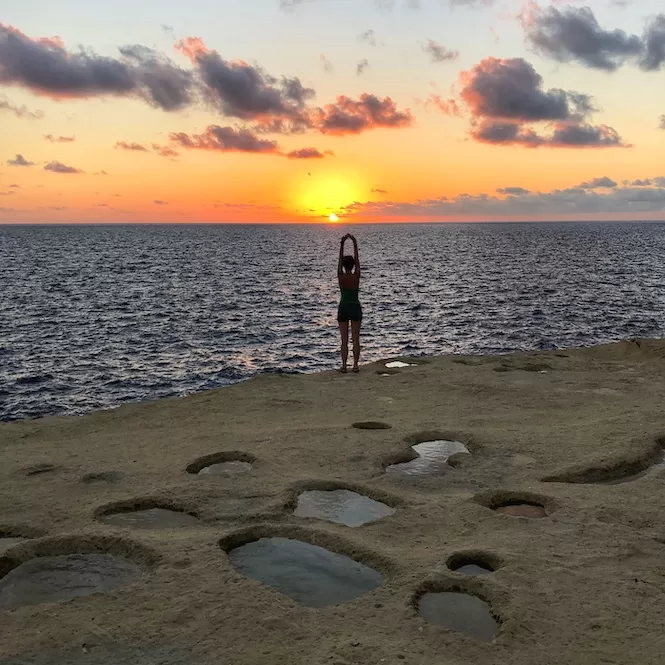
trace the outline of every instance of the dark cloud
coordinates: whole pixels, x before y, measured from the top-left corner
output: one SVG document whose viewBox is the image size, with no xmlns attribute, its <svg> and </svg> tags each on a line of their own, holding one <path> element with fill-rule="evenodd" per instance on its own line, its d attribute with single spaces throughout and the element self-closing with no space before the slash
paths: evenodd
<svg viewBox="0 0 665 665">
<path fill-rule="evenodd" d="M 641 68 L 647 71 L 652 71 L 660 69 L 665 62 L 665 15 L 661 14 L 651 19 L 647 25 L 645 31 L 643 38 L 643 52 L 639 64 Z"/>
<path fill-rule="evenodd" d="M 356 75 L 360 76 L 361 75 L 362 75 L 369 66 L 369 62 L 367 59 L 363 59 L 357 64 L 356 71 Z"/>
<path fill-rule="evenodd" d="M 196 135 L 189 135 L 183 132 L 170 134 L 170 139 L 181 146 L 188 149 L 198 149 L 227 152 L 272 153 L 279 153 L 279 148 L 276 142 L 259 138 L 249 130 L 211 125 L 206 128 L 204 133 Z"/>
<path fill-rule="evenodd" d="M 11 166 L 21 166 L 26 167 L 33 166 L 35 162 L 31 162 L 25 159 L 21 154 L 17 154 L 14 159 L 7 160 L 7 164 Z"/>
<path fill-rule="evenodd" d="M 542 54 L 561 62 L 576 61 L 588 67 L 610 71 L 614 71 L 628 59 L 638 57 L 643 47 L 641 39 L 637 36 L 628 34 L 621 30 L 606 30 L 601 28 L 590 7 L 574 7 L 570 6 L 560 9 L 554 6 L 550 6 L 545 9 L 538 8 L 523 14 L 523 23 L 528 41 Z"/>
<path fill-rule="evenodd" d="M 476 141 L 497 145 L 519 145 L 527 147 L 606 147 L 625 146 L 615 129 L 603 125 L 594 127 L 585 120 L 596 110 L 590 97 L 582 93 L 543 88 L 543 80 L 530 63 L 520 58 L 506 59 L 487 58 L 468 71 L 460 73 L 461 90 L 460 95 L 471 115 L 471 135 Z M 532 127 L 533 123 L 545 123 L 552 128 L 548 136 L 540 134 Z"/>
<path fill-rule="evenodd" d="M 659 127 L 660 129 L 665 130 L 665 114 L 664 114 L 660 116 L 659 121 Z"/>
<path fill-rule="evenodd" d="M 432 62 L 440 63 L 441 62 L 456 60 L 459 56 L 459 51 L 446 49 L 443 45 L 439 44 L 433 40 L 429 39 L 427 43 L 423 48 L 424 51 L 429 54 Z"/>
<path fill-rule="evenodd" d="M 87 97 L 105 95 L 134 96 L 142 97 L 154 106 L 167 110 L 179 109 L 190 102 L 190 92 L 193 84 L 192 73 L 179 68 L 170 60 L 145 47 L 130 46 L 120 49 L 122 59 L 99 56 L 90 51 L 81 49 L 77 52 L 69 52 L 59 38 L 32 39 L 13 27 L 0 24 L 0 83 L 25 87 L 36 93 L 58 99 L 66 97 Z"/>
<path fill-rule="evenodd" d="M 66 136 L 54 136 L 50 134 L 44 135 L 44 139 L 50 142 L 57 143 L 66 143 L 75 142 L 75 136 L 70 137 Z"/>
<path fill-rule="evenodd" d="M 614 188 L 618 186 L 618 183 L 606 176 L 602 176 L 582 183 L 577 187 L 584 189 L 611 188 Z"/>
<path fill-rule="evenodd" d="M 311 125 L 320 133 L 342 135 L 359 133 L 376 128 L 393 128 L 410 126 L 413 122 L 413 117 L 409 111 L 398 111 L 392 99 L 388 97 L 381 99 L 373 95 L 364 93 L 358 101 L 345 96 L 338 97 L 335 103 L 311 111 L 309 117 Z"/>
<path fill-rule="evenodd" d="M 331 156 L 334 154 L 330 151 L 322 152 L 315 148 L 302 148 L 304 149 L 294 150 L 286 153 L 286 157 L 290 159 L 319 159 L 324 158 L 328 155 Z"/>
<path fill-rule="evenodd" d="M 148 152 L 148 148 L 141 144 L 134 142 L 130 143 L 123 141 L 118 141 L 115 145 L 115 149 L 120 149 L 128 151 Z"/>
<path fill-rule="evenodd" d="M 504 195 L 521 196 L 530 194 L 530 190 L 520 187 L 507 187 L 503 188 L 497 188 L 496 192 Z"/>
<path fill-rule="evenodd" d="M 205 87 L 205 94 L 208 100 L 226 116 L 247 120 L 271 122 L 280 120 L 298 123 L 303 121 L 307 102 L 315 94 L 312 89 L 304 87 L 298 78 L 283 77 L 278 79 L 269 75 L 261 69 L 239 61 L 230 62 L 225 60 L 215 50 L 209 50 L 199 38 L 190 38 L 179 42 L 178 47 L 193 63 Z"/>
<path fill-rule="evenodd" d="M 480 142 L 497 145 L 519 145 L 532 148 L 543 147 L 564 147 L 568 148 L 577 147 L 626 147 L 621 138 L 613 128 L 605 126 L 593 126 L 585 123 L 563 122 L 554 123 L 551 135 L 540 135 L 532 128 L 516 122 L 488 120 L 482 120 L 471 128 L 471 137 Z"/>
<path fill-rule="evenodd" d="M 29 119 L 34 120 L 43 118 L 43 112 L 39 110 L 32 112 L 24 105 L 19 107 L 14 104 L 4 96 L 0 96 L 0 111 L 7 111 L 13 113 L 18 118 Z"/>
<path fill-rule="evenodd" d="M 47 171 L 60 174 L 80 174 L 84 172 L 80 170 L 71 166 L 68 166 L 56 160 L 50 162 L 44 166 L 44 170 Z"/>
<path fill-rule="evenodd" d="M 487 117 L 525 121 L 542 121 L 567 120 L 577 113 L 586 114 L 591 103 L 587 96 L 558 89 L 543 90 L 543 80 L 530 63 L 521 58 L 505 59 L 489 58 L 482 61 L 471 70 L 462 74 L 461 78 L 462 84 L 461 97 L 474 115 Z"/>
<path fill-rule="evenodd" d="M 372 190 L 371 188 L 371 193 L 386 194 L 390 193 L 387 190 L 379 188 L 373 188 Z"/>
</svg>

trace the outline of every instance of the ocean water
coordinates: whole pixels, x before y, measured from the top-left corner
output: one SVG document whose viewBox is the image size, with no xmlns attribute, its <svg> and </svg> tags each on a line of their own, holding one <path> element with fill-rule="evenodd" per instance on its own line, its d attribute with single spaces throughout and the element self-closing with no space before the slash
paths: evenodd
<svg viewBox="0 0 665 665">
<path fill-rule="evenodd" d="M 233 383 L 263 372 L 308 372 L 333 368 L 338 364 L 336 261 L 340 236 L 351 230 L 358 237 L 363 271 L 361 298 L 364 310 L 362 341 L 364 362 L 397 355 L 482 354 L 582 346 L 628 338 L 665 336 L 665 223 L 524 223 L 520 224 L 424 224 L 336 226 L 238 225 L 0 226 L 0 420 L 10 420 L 56 414 L 76 414 L 136 400 L 186 394 Z"/>
</svg>

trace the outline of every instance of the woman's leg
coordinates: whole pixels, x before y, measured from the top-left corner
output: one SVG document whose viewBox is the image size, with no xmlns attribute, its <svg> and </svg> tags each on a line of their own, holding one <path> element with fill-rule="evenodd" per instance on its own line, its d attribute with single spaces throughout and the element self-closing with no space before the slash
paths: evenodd
<svg viewBox="0 0 665 665">
<path fill-rule="evenodd" d="M 358 364 L 360 356 L 360 335 L 361 321 L 351 321 L 352 333 L 353 353 L 354 361 L 353 370 L 356 371 L 358 370 Z"/>
<path fill-rule="evenodd" d="M 349 321 L 340 321 L 339 326 L 341 338 L 341 349 L 342 371 L 346 371 L 348 355 L 348 329 Z"/>
</svg>

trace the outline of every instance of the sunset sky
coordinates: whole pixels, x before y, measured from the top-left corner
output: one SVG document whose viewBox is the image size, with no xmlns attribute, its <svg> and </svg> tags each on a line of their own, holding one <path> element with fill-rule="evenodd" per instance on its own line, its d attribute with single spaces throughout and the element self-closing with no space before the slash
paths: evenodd
<svg viewBox="0 0 665 665">
<path fill-rule="evenodd" d="M 120 0 L 109 4 L 71 0 L 4 3 L 0 22 L 0 222 L 327 222 L 332 213 L 344 221 L 439 221 L 615 219 L 665 219 L 665 6 L 661 0 L 590 0 L 583 2 L 500 0 Z"/>
</svg>

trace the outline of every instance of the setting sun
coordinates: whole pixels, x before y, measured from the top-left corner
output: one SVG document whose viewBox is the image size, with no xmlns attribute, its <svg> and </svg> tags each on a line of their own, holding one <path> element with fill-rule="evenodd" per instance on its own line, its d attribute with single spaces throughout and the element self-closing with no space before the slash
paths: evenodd
<svg viewBox="0 0 665 665">
<path fill-rule="evenodd" d="M 330 222 L 335 223 L 339 221 L 339 217 L 334 213 L 329 214 L 329 218 Z"/>
</svg>

